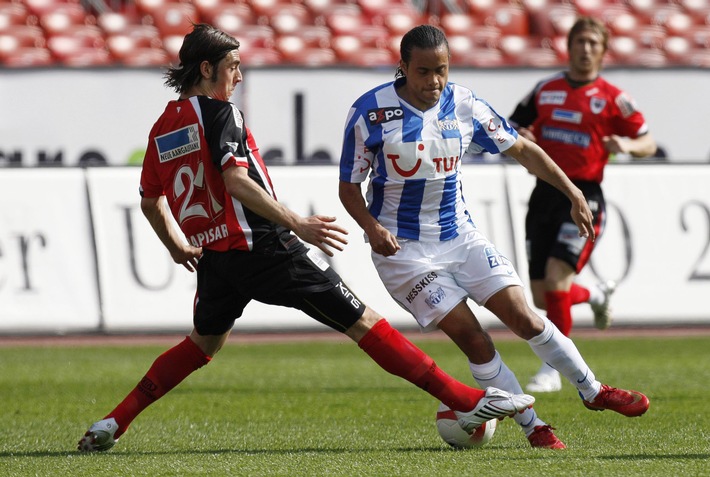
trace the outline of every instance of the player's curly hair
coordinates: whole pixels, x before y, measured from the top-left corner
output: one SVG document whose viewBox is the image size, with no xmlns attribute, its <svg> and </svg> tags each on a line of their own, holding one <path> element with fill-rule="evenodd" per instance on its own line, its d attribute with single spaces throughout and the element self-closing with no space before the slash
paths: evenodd
<svg viewBox="0 0 710 477">
<path fill-rule="evenodd" d="M 411 53 L 413 48 L 428 49 L 434 49 L 444 45 L 449 52 L 449 44 L 443 31 L 438 28 L 431 25 L 420 25 L 413 28 L 404 35 L 400 43 L 400 55 L 403 62 L 408 63 L 411 59 Z M 398 65 L 395 74 L 396 79 L 405 75 Z"/>
<path fill-rule="evenodd" d="M 595 32 L 602 37 L 602 42 L 605 52 L 608 48 L 609 32 L 603 23 L 595 18 L 587 16 L 582 16 L 577 19 L 574 24 L 568 32 L 567 41 L 568 50 L 570 49 L 573 39 L 576 35 L 585 30 L 590 30 Z"/>
<path fill-rule="evenodd" d="M 200 82 L 201 77 L 200 65 L 203 61 L 207 61 L 215 67 L 214 79 L 216 79 L 217 70 L 216 66 L 231 51 L 239 48 L 240 44 L 236 39 L 224 32 L 207 24 L 193 24 L 193 30 L 185 36 L 179 54 L 180 66 L 168 68 L 164 76 L 166 80 L 165 85 L 174 89 L 179 93 L 183 93 Z"/>
</svg>

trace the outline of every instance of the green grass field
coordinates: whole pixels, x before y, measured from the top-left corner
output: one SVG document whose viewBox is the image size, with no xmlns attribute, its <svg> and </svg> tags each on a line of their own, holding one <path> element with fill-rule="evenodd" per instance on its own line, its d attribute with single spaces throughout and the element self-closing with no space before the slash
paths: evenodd
<svg viewBox="0 0 710 477">
<path fill-rule="evenodd" d="M 575 340 L 599 379 L 610 384 L 644 391 L 651 400 L 650 412 L 639 418 L 627 418 L 611 412 L 594 412 L 584 409 L 572 386 L 565 382 L 562 392 L 537 395 L 536 409 L 569 447 L 563 451 L 532 449 L 512 419 L 501 422 L 492 442 L 484 448 L 455 452 L 440 440 L 433 423 L 437 401 L 406 382 L 383 371 L 349 341 L 252 344 L 229 343 L 213 361 L 143 413 L 110 452 L 99 454 L 79 454 L 74 446 L 87 427 L 115 406 L 134 386 L 165 346 L 109 347 L 0 347 L 0 476 L 187 476 L 272 475 L 295 476 L 461 476 L 710 476 L 710 418 L 707 411 L 710 376 L 710 337 Z M 445 369 L 465 382 L 472 382 L 464 359 L 451 342 L 423 339 L 416 342 Z M 509 367 L 515 371 L 523 385 L 539 364 L 525 342 L 504 340 L 497 345 Z"/>
</svg>

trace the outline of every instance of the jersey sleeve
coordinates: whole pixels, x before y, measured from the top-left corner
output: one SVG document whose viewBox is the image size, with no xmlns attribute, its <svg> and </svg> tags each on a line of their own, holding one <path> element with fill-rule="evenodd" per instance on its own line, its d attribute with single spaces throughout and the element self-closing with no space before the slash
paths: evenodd
<svg viewBox="0 0 710 477">
<path fill-rule="evenodd" d="M 157 169 L 157 149 L 154 140 L 149 140 L 142 166 L 139 190 L 141 197 L 150 198 L 160 197 L 164 192 Z M 149 137 L 153 137 L 152 131 Z"/>
<path fill-rule="evenodd" d="M 366 145 L 367 138 L 369 137 L 369 131 L 366 119 L 357 107 L 353 106 L 348 115 L 344 132 L 343 145 L 340 161 L 340 180 L 344 182 L 353 183 L 363 183 L 367 178 L 374 159 L 374 153 Z"/>
<path fill-rule="evenodd" d="M 212 155 L 212 161 L 219 171 L 223 171 L 232 166 L 248 167 L 245 126 L 242 113 L 233 104 L 225 102 L 213 102 L 217 108 L 212 125 L 205 125 L 205 137 Z"/>
<path fill-rule="evenodd" d="M 640 136 L 648 132 L 648 127 L 644 116 L 637 108 L 635 101 L 628 94 L 620 90 L 614 99 L 614 104 L 616 112 L 613 122 L 613 127 L 616 134 L 633 138 Z"/>
<path fill-rule="evenodd" d="M 524 98 L 518 104 L 509 119 L 512 126 L 516 128 L 521 127 L 527 128 L 531 126 L 538 116 L 535 99 L 537 88 L 532 91 Z"/>
<path fill-rule="evenodd" d="M 500 116 L 488 103 L 481 99 L 474 98 L 473 103 L 473 138 L 466 152 L 473 154 L 479 154 L 483 152 L 487 152 L 493 154 L 501 153 L 510 148 L 517 140 L 518 134 L 504 117 Z"/>
</svg>

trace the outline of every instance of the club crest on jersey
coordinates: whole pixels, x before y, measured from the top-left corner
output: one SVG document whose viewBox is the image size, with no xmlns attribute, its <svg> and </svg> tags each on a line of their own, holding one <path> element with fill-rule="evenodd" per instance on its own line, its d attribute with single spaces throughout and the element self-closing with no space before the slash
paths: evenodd
<svg viewBox="0 0 710 477">
<path fill-rule="evenodd" d="M 178 130 L 156 137 L 155 142 L 157 148 L 160 164 L 188 154 L 200 149 L 200 140 L 198 124 L 192 124 Z"/>
<path fill-rule="evenodd" d="M 386 108 L 381 108 L 369 110 L 367 113 L 368 120 L 371 126 L 377 125 L 385 123 L 393 120 L 402 119 L 404 114 L 402 108 L 398 107 L 388 107 Z"/>
<path fill-rule="evenodd" d="M 598 114 L 602 112 L 606 104 L 606 100 L 605 99 L 592 96 L 590 99 L 590 107 L 591 111 L 595 114 Z"/>
<path fill-rule="evenodd" d="M 439 126 L 442 131 L 446 131 L 459 130 L 460 128 L 458 119 L 454 118 L 455 119 L 447 119 L 439 120 L 438 122 Z"/>
</svg>

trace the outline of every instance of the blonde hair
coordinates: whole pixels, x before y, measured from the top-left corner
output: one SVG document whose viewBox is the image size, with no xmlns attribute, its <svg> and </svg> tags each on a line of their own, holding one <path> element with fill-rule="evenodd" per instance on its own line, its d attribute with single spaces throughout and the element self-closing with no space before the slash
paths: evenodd
<svg viewBox="0 0 710 477">
<path fill-rule="evenodd" d="M 608 48 L 609 32 L 602 22 L 594 18 L 586 16 L 579 17 L 570 30 L 567 39 L 567 47 L 570 49 L 574 37 L 585 30 L 590 30 L 599 34 L 602 38 L 602 42 L 605 52 Z"/>
</svg>

